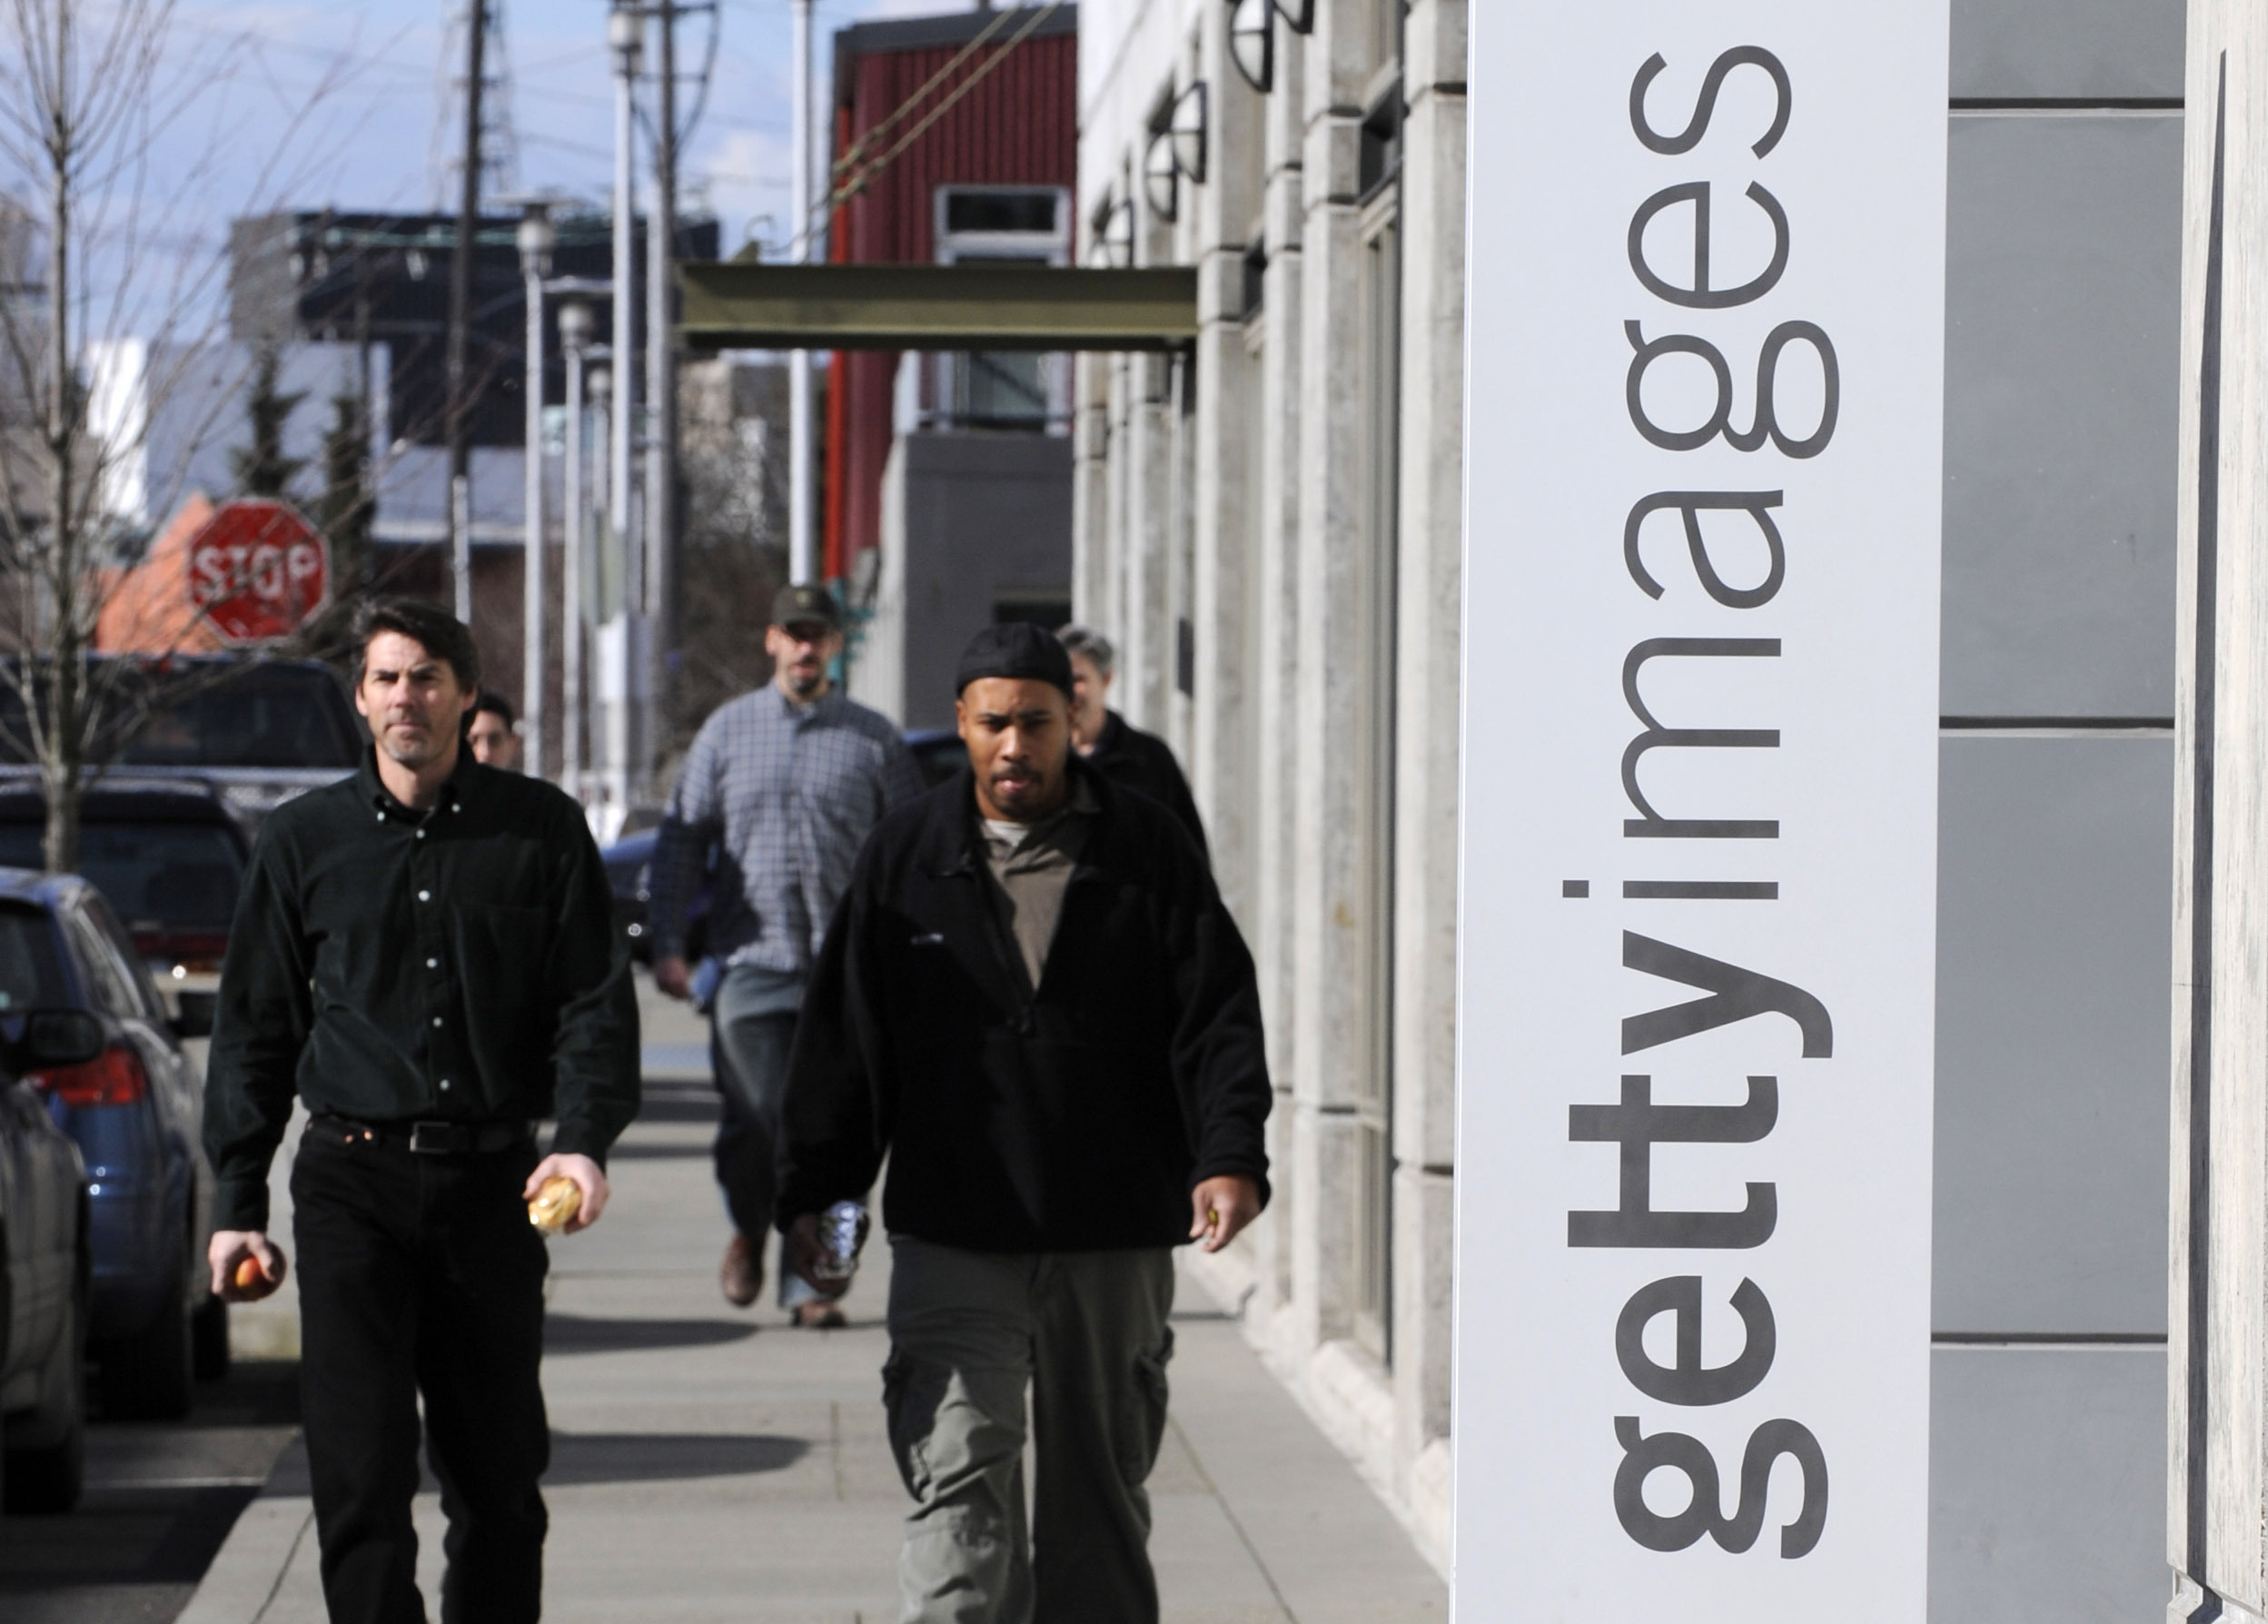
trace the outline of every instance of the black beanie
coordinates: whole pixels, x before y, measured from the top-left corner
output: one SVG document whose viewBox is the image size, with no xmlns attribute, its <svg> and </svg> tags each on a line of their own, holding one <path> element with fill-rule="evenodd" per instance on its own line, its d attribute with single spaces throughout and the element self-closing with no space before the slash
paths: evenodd
<svg viewBox="0 0 2268 1624">
<path fill-rule="evenodd" d="M 973 681 L 988 678 L 1045 681 L 1056 687 L 1068 697 L 1073 694 L 1074 676 L 1068 655 L 1055 635 L 1041 626 L 1025 621 L 1006 621 L 984 628 L 969 641 L 959 660 L 956 681 L 956 696 Z"/>
</svg>

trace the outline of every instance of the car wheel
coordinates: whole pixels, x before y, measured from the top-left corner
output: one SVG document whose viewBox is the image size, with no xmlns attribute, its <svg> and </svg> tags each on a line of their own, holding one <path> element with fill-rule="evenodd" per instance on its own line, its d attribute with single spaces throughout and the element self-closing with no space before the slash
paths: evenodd
<svg viewBox="0 0 2268 1624">
<path fill-rule="evenodd" d="M 193 1314 L 193 1373 L 199 1381 L 217 1381 L 227 1377 L 231 1362 L 227 1302 L 208 1293 Z"/>
<path fill-rule="evenodd" d="M 97 1343 L 92 1351 L 98 1372 L 98 1389 L 106 1419 L 157 1421 L 186 1416 L 192 1403 L 193 1338 L 186 1287 L 177 1269 L 169 1275 L 169 1286 L 148 1327 L 131 1336 Z"/>
<path fill-rule="evenodd" d="M 69 1511 L 79 1502 L 84 1488 L 85 1411 L 82 1362 L 85 1312 L 84 1292 L 74 1292 L 68 1303 L 65 1321 L 46 1368 L 42 1407 L 33 1424 L 48 1440 L 38 1446 L 8 1448 L 5 1452 L 4 1489 L 0 1489 L 0 1502 L 9 1513 L 53 1514 Z"/>
</svg>

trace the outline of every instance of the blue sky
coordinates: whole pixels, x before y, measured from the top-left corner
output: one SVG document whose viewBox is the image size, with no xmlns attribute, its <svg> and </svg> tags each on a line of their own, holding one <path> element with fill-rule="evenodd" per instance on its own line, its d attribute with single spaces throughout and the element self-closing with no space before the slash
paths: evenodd
<svg viewBox="0 0 2268 1624">
<path fill-rule="evenodd" d="M 269 206 L 430 209 L 443 197 L 458 136 L 439 131 L 449 69 L 442 61 L 454 0 L 366 0 L 323 4 L 230 4 L 223 0 L 176 0 L 176 60 L 228 63 L 203 96 L 197 128 L 220 132 L 220 158 L 196 184 L 211 193 L 208 219 Z M 787 216 L 791 20 L 787 0 L 722 0 L 714 16 L 718 37 L 708 104 L 682 165 L 688 201 L 707 203 L 721 219 L 724 251 L 730 254 L 752 233 L 776 241 Z M 501 0 L 520 186 L 604 199 L 610 184 L 612 108 L 602 0 Z M 822 99 L 833 30 L 868 17 L 956 10 L 939 0 L 818 0 L 814 17 Z M 711 21 L 698 15 L 679 22 L 679 60 L 684 72 L 698 68 Z M 276 109 L 302 105 L 328 84 L 305 120 L 290 125 Z"/>
</svg>

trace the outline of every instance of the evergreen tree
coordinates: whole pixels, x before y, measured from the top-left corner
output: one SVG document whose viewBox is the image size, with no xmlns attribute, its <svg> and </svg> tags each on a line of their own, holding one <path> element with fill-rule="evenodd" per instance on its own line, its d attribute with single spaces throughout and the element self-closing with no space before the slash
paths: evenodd
<svg viewBox="0 0 2268 1624">
<path fill-rule="evenodd" d="M 375 507 L 369 490 L 370 455 L 368 417 L 361 399 L 350 391 L 332 397 L 332 421 L 324 437 L 322 460 L 324 484 L 311 517 L 330 543 L 333 596 L 344 599 L 366 590 L 370 584 L 370 539 Z"/>
<path fill-rule="evenodd" d="M 304 460 L 286 457 L 282 447 L 285 423 L 304 398 L 303 392 L 284 393 L 278 388 L 279 353 L 273 346 L 262 346 L 256 360 L 253 385 L 246 402 L 252 437 L 250 447 L 231 451 L 231 463 L 242 496 L 287 497 L 291 482 L 304 465 Z"/>
</svg>

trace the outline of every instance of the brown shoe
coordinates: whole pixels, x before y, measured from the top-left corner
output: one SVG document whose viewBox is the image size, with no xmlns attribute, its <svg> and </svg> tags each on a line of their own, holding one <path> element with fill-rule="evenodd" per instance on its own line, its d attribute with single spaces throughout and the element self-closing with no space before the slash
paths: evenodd
<svg viewBox="0 0 2268 1624">
<path fill-rule="evenodd" d="M 753 1303 L 760 1293 L 765 1278 L 761 1248 L 743 1234 L 736 1233 L 725 1252 L 720 1269 L 720 1282 L 723 1294 L 730 1304 L 745 1308 Z"/>
<path fill-rule="evenodd" d="M 832 1302 L 816 1301 L 800 1303 L 793 1312 L 793 1325 L 805 1329 L 840 1329 L 847 1325 L 846 1316 Z"/>
</svg>

